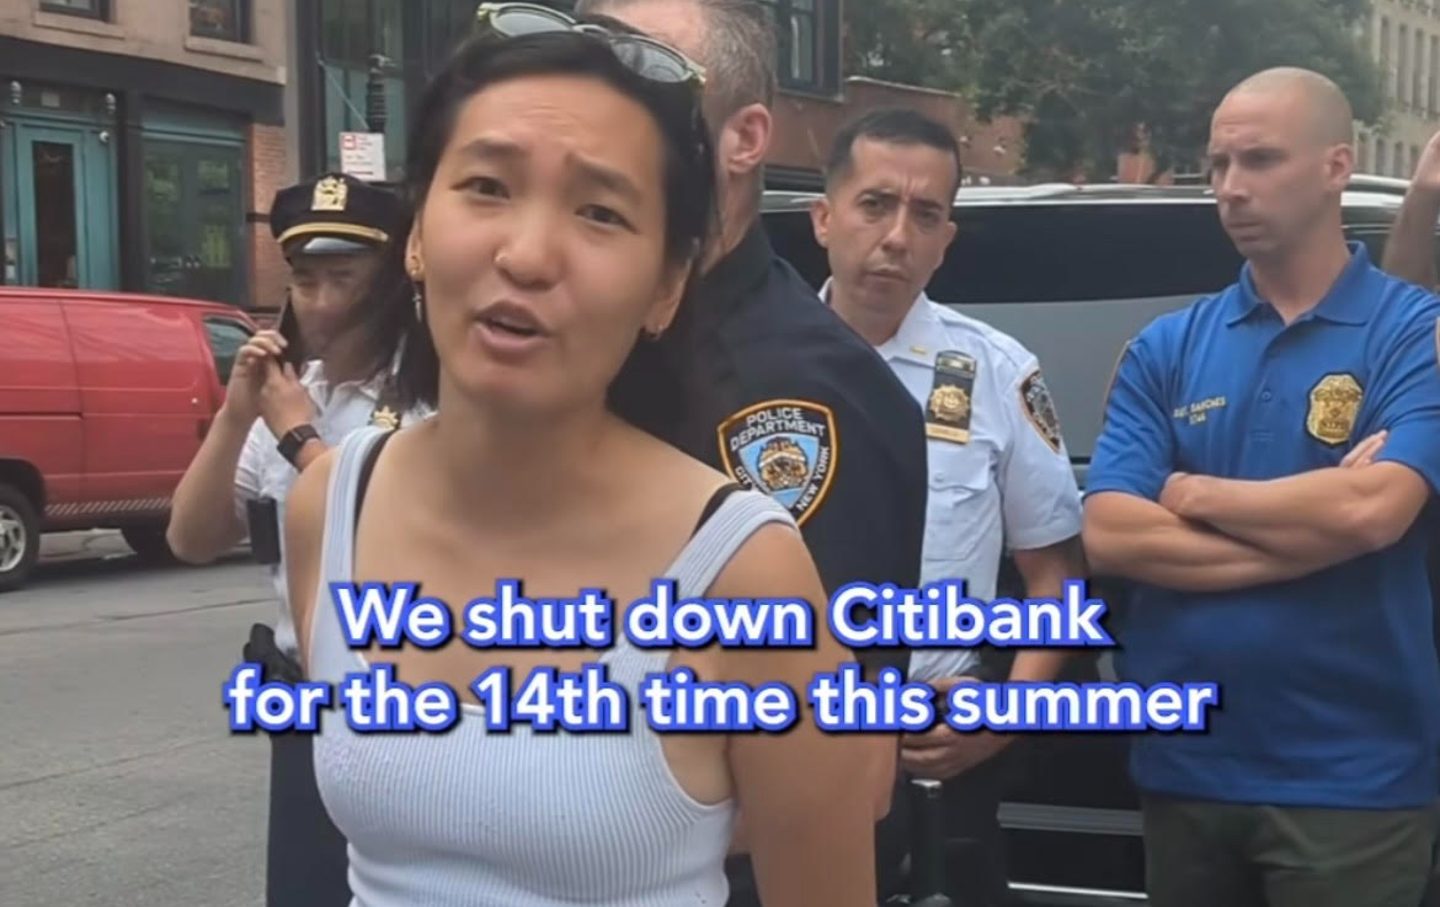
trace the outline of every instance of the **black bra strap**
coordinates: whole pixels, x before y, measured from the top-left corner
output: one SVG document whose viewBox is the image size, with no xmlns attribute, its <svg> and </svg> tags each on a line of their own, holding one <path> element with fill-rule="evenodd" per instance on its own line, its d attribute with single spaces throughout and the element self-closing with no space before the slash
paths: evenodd
<svg viewBox="0 0 1440 907">
<path fill-rule="evenodd" d="M 692 536 L 708 521 L 731 494 L 742 489 L 742 485 L 733 482 L 720 487 L 710 498 L 703 509 Z"/>
<path fill-rule="evenodd" d="M 361 466 L 356 493 L 354 512 L 355 528 L 358 532 L 359 517 L 370 479 L 381 450 L 393 435 L 396 429 L 392 429 L 385 432 L 370 448 Z"/>
</svg>

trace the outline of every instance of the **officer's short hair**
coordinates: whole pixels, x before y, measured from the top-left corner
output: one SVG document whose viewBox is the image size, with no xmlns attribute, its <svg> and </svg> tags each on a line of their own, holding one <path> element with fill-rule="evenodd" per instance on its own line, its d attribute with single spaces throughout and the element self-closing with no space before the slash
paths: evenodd
<svg viewBox="0 0 1440 907">
<path fill-rule="evenodd" d="M 963 175 L 960 147 L 952 131 L 942 123 L 913 109 L 900 107 L 886 107 L 870 111 L 844 126 L 834 140 L 825 168 L 825 186 L 827 190 L 848 172 L 853 163 L 853 146 L 859 139 L 866 138 L 888 143 L 925 145 L 951 154 L 956 164 L 956 181 L 954 190 L 958 191 Z"/>
<path fill-rule="evenodd" d="M 719 120 L 711 124 L 711 129 L 718 129 L 724 120 L 746 105 L 760 103 L 771 108 L 777 89 L 777 42 L 772 12 L 760 0 L 691 0 L 706 17 L 705 41 L 699 64 L 705 68 L 711 97 L 709 112 Z M 609 12 L 641 0 L 581 0 L 575 7 L 578 14 L 587 15 Z"/>
</svg>

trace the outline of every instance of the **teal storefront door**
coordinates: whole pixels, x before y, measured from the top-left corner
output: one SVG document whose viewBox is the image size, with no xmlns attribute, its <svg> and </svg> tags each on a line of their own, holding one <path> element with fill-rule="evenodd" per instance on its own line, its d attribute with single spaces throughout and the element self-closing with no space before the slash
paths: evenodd
<svg viewBox="0 0 1440 907">
<path fill-rule="evenodd" d="M 145 286 L 150 292 L 222 302 L 246 308 L 249 298 L 249 254 L 244 202 L 250 189 L 245 168 L 246 138 L 244 122 L 236 118 L 156 102 L 146 106 L 143 145 L 145 245 L 147 264 Z"/>
<path fill-rule="evenodd" d="M 116 228 L 118 224 L 114 141 L 112 135 L 97 125 L 20 116 L 7 117 L 7 129 L 0 133 L 0 172 L 6 181 L 0 192 L 5 201 L 5 282 L 31 286 L 115 289 L 119 286 Z"/>
</svg>

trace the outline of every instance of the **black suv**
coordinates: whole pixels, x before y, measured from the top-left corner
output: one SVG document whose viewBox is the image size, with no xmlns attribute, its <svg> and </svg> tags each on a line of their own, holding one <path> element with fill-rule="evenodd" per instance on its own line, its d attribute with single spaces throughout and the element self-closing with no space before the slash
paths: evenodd
<svg viewBox="0 0 1440 907">
<path fill-rule="evenodd" d="M 928 289 L 930 297 L 1009 333 L 1037 355 L 1045 371 L 1081 488 L 1101 422 L 1106 389 L 1122 346 L 1153 318 L 1225 287 L 1237 279 L 1243 261 L 1219 223 L 1213 194 L 1205 185 L 1152 186 L 1048 184 L 1016 187 L 965 187 L 958 194 L 953 213 L 960 230 Z M 1039 734 L 1008 751 L 1014 779 L 1000 814 L 1008 835 L 1012 888 L 1023 901 L 1044 904 L 1143 904 L 1143 856 L 1136 796 L 1128 777 L 1125 734 Z M 761 214 L 778 254 L 790 261 L 818 291 L 828 274 L 825 254 L 815 241 L 808 213 L 813 194 L 771 192 L 766 196 Z M 1363 242 L 1377 265 L 1407 184 L 1401 180 L 1357 175 L 1342 199 L 1345 229 L 1349 238 Z M 1123 624 L 1124 586 L 1096 588 L 1109 604 L 1111 629 Z M 1077 667 L 1078 679 L 1115 679 L 1108 655 Z M 1001 596 L 1019 593 L 1012 568 L 1002 572 Z"/>
</svg>

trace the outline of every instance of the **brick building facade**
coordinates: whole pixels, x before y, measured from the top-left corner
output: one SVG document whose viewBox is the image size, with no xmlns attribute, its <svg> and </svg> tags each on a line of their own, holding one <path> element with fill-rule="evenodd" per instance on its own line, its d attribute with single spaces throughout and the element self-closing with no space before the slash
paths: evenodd
<svg viewBox="0 0 1440 907">
<path fill-rule="evenodd" d="M 295 172 L 293 143 L 285 128 L 285 85 L 290 69 L 292 3 L 287 0 L 0 0 L 0 234 L 3 238 L 3 283 L 133 290 L 223 301 L 249 308 L 274 300 L 284 287 L 265 224 L 270 194 Z"/>
<path fill-rule="evenodd" d="M 408 112 L 457 39 L 466 34 L 476 6 L 474 0 L 312 0 L 295 22 L 296 70 L 292 85 L 298 111 L 300 171 L 307 174 L 340 167 L 339 133 L 368 130 L 373 77 L 385 101 L 383 129 L 388 178 L 397 178 L 404 157 Z M 1022 155 L 1020 123 L 1009 118 L 981 125 L 964 101 L 951 94 L 843 74 L 841 59 L 841 0 L 762 0 L 777 21 L 779 96 L 775 105 L 775 136 L 766 171 L 769 186 L 782 189 L 813 189 L 819 185 L 821 166 L 836 133 L 848 119 L 878 105 L 903 105 L 923 110 L 951 126 L 961 141 L 967 174 L 972 181 L 1014 182 Z M 554 8 L 571 9 L 571 0 L 541 0 Z M 383 66 L 371 73 L 372 54 L 384 57 Z"/>
<path fill-rule="evenodd" d="M 961 144 L 962 161 L 967 181 L 997 184 L 1016 182 L 1023 151 L 1023 129 L 1020 122 L 1012 118 L 998 118 L 992 123 L 980 123 L 966 101 L 953 94 L 855 76 L 844 79 L 839 96 L 824 98 L 783 90 L 775 106 L 775 136 L 768 162 L 768 183 L 774 188 L 812 189 L 819 186 L 820 172 L 834 137 L 847 121 L 881 105 L 914 108 L 949 126 Z"/>
</svg>

